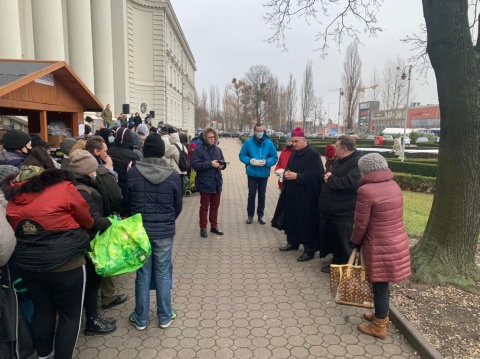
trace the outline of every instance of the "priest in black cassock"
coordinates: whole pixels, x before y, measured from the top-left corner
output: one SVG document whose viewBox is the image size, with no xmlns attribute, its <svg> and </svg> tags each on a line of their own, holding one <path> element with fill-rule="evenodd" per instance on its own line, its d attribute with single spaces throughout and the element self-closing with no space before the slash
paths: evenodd
<svg viewBox="0 0 480 359">
<path fill-rule="evenodd" d="M 313 259 L 318 247 L 318 222 L 319 214 L 318 201 L 322 186 L 324 174 L 324 168 L 318 151 L 308 145 L 302 127 L 297 127 L 292 132 L 293 152 L 285 169 L 283 182 L 284 186 L 280 196 L 272 223 L 273 227 L 286 231 L 288 245 L 280 248 L 281 251 L 297 250 L 301 243 L 305 252 L 296 260 L 301 262 Z"/>
</svg>

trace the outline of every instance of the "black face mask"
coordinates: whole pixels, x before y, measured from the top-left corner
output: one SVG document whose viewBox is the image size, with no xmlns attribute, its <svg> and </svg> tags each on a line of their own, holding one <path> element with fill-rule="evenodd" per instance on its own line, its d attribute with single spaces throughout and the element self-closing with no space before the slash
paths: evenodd
<svg viewBox="0 0 480 359">
<path fill-rule="evenodd" d="M 31 154 L 32 149 L 30 147 L 30 149 L 26 147 L 24 147 L 27 151 L 28 152 L 24 152 L 23 149 L 23 147 L 21 151 L 21 152 L 27 155 Z"/>
<path fill-rule="evenodd" d="M 291 149 L 289 148 L 293 148 L 293 145 L 286 145 L 286 148 Z"/>
</svg>

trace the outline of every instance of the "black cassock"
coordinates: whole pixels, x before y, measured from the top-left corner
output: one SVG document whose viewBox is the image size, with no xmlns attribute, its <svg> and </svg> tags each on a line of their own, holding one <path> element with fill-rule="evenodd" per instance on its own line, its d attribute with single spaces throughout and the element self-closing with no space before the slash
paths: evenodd
<svg viewBox="0 0 480 359">
<path fill-rule="evenodd" d="M 297 173 L 297 179 L 292 181 L 283 180 L 284 186 L 279 199 L 272 222 L 272 226 L 280 230 L 284 230 L 287 235 L 287 241 L 292 244 L 303 244 L 305 251 L 314 253 L 318 247 L 318 235 L 319 213 L 318 203 L 323 181 L 324 169 L 319 153 L 309 145 L 298 151 L 293 151 L 286 168 L 284 172 L 291 171 Z"/>
</svg>

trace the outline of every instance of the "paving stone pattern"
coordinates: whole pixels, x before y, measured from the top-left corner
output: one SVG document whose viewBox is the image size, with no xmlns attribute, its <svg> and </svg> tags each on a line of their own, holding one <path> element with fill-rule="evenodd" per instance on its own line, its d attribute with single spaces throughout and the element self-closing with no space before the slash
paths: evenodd
<svg viewBox="0 0 480 359">
<path fill-rule="evenodd" d="M 115 279 L 119 292 L 129 294 L 129 299 L 126 303 L 105 311 L 105 315 L 117 318 L 117 330 L 110 335 L 90 337 L 80 336 L 74 358 L 90 359 L 169 358 L 189 359 L 194 358 L 328 358 L 360 358 L 383 359 L 419 358 L 413 349 L 390 323 L 388 339 L 382 341 L 359 333 L 356 328 L 361 322 L 362 309 L 337 305 L 332 300 L 329 290 L 329 276 L 320 272 L 321 263 L 318 258 L 301 264 L 295 261 L 302 251 L 281 252 L 277 249 L 286 243 L 284 234 L 270 226 L 279 193 L 276 176 L 272 173 L 268 186 L 265 218 L 268 225 L 260 225 L 255 218 L 254 224 L 246 225 L 247 180 L 244 165 L 237 159 L 241 144 L 238 139 L 222 139 L 220 146 L 229 165 L 225 171 L 218 226 L 226 233 L 222 237 L 210 233 L 207 239 L 200 238 L 198 225 L 199 193 L 184 198 L 183 211 L 177 222 L 174 251 L 174 286 L 172 295 L 174 307 L 178 312 L 178 319 L 167 329 L 159 329 L 155 311 L 155 294 L 151 292 L 150 324 L 145 331 L 139 331 L 127 321 L 134 307 L 134 274 L 125 275 Z"/>
</svg>

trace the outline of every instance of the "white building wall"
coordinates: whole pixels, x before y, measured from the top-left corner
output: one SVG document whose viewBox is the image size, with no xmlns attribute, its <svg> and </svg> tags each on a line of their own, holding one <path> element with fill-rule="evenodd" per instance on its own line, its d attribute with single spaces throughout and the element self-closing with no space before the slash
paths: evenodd
<svg viewBox="0 0 480 359">
<path fill-rule="evenodd" d="M 17 29 L 6 42 L 0 39 L 7 57 L 30 59 L 66 60 L 86 85 L 90 88 L 104 105 L 110 103 L 116 115 L 122 112 L 122 104 L 130 104 L 130 113 L 139 112 L 141 103 L 149 104 L 144 115 L 151 111 L 155 111 L 154 125 L 161 121 L 194 132 L 194 74 L 196 70 L 195 61 L 169 0 L 0 0 L 0 13 L 8 15 L 0 25 L 0 37 L 4 33 L 2 25 Z"/>
</svg>

